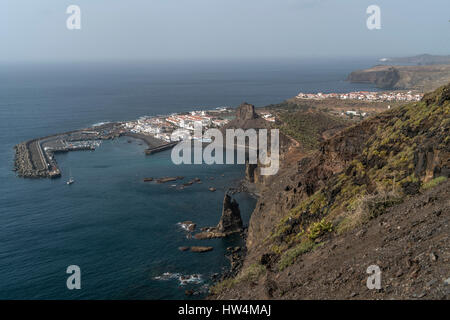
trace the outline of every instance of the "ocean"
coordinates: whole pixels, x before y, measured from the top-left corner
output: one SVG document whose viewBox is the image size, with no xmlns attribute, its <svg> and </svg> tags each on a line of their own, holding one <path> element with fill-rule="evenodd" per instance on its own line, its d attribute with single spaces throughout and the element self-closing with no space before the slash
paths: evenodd
<svg viewBox="0 0 450 320">
<path fill-rule="evenodd" d="M 347 74 L 356 69 L 369 67 L 376 63 L 375 59 L 322 60 L 291 62 L 215 62 L 108 63 L 0 64 L 0 299 L 187 299 L 204 297 L 212 275 L 222 271 L 230 265 L 224 255 L 228 246 L 243 246 L 243 240 L 237 235 L 230 238 L 198 241 L 191 239 L 177 223 L 191 219 L 199 227 L 216 225 L 219 221 L 224 192 L 243 178 L 243 165 L 174 165 L 170 159 L 170 150 L 146 157 L 143 152 L 146 146 L 136 139 L 123 138 L 105 142 L 95 151 L 83 151 L 56 155 L 64 177 L 54 180 L 31 180 L 18 178 L 13 171 L 14 144 L 33 138 L 86 127 L 100 122 L 129 120 L 144 116 L 226 106 L 236 106 L 245 101 L 260 106 L 277 103 L 303 92 L 346 92 L 356 90 L 374 90 L 371 86 L 351 84 L 345 81 Z M 143 183 L 143 177 L 179 176 L 189 179 L 198 177 L 204 182 L 178 191 L 169 184 Z M 257 200 L 245 193 L 235 194 L 242 214 L 246 225 Z M 81 270 L 81 290 L 67 290 L 66 267 L 77 264 Z M 205 253 L 180 252 L 178 246 L 212 245 L 215 250 Z M 77 182 L 70 186 L 65 185 L 70 171 Z M 191 289 L 199 292 L 199 296 L 187 297 L 184 292 Z M 207 191 L 209 186 L 217 188 L 216 192 Z M 179 278 L 192 276 L 187 283 Z"/>
</svg>

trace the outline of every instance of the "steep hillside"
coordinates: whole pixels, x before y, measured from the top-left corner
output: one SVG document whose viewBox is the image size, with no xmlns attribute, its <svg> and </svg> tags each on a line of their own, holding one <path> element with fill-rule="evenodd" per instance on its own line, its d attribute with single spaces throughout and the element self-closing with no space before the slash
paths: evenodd
<svg viewBox="0 0 450 320">
<path fill-rule="evenodd" d="M 324 137 L 337 132 L 341 130 L 350 124 L 348 121 L 329 115 L 319 110 L 312 110 L 310 109 L 305 111 L 283 112 L 277 113 L 281 123 L 278 127 L 281 132 L 293 138 L 299 142 L 303 148 L 307 151 L 317 148 L 320 143 L 324 141 Z"/>
<path fill-rule="evenodd" d="M 345 297 L 352 294 L 346 286 L 348 281 L 355 287 L 355 279 L 359 279 L 359 285 L 354 297 L 367 297 L 362 290 L 369 290 L 360 282 L 368 276 L 362 271 L 364 263 L 379 264 L 383 268 L 393 268 L 392 263 L 400 263 L 402 251 L 399 242 L 409 246 L 407 252 L 414 260 L 417 255 L 429 254 L 432 260 L 441 265 L 442 274 L 430 268 L 425 275 L 415 270 L 414 283 L 408 283 L 410 290 L 416 290 L 427 274 L 433 276 L 441 289 L 442 275 L 448 277 L 448 218 L 449 210 L 447 178 L 450 174 L 450 84 L 424 96 L 421 102 L 409 104 L 375 116 L 343 131 L 321 144 L 320 150 L 311 156 L 301 158 L 294 166 L 286 158 L 284 166 L 277 175 L 267 180 L 250 222 L 247 241 L 248 253 L 242 270 L 236 278 L 223 281 L 211 289 L 216 298 L 268 298 L 310 298 L 315 297 L 330 298 Z M 415 245 L 415 233 L 420 234 L 429 247 L 435 245 L 438 253 L 427 253 L 423 245 Z M 409 297 L 405 288 L 395 287 L 395 294 L 386 292 L 376 297 Z M 355 234 L 368 234 L 367 247 L 356 247 Z M 336 246 L 344 246 L 338 260 L 331 258 Z M 331 279 L 333 270 L 342 274 L 335 278 L 340 278 L 345 270 L 346 281 Z M 442 289 L 437 290 L 431 297 L 437 298 L 442 297 Z M 413 273 L 414 261 L 403 272 Z M 316 292 L 301 289 L 305 284 Z M 422 198 L 427 191 L 432 200 Z M 411 211 L 414 219 L 405 218 Z M 423 206 L 431 209 L 415 210 Z M 433 234 L 439 237 L 431 242 Z M 431 189 L 440 184 L 437 191 Z M 359 262 L 352 257 L 361 257 Z M 309 274 L 308 278 L 303 278 L 303 274 Z M 386 242 L 379 248 L 380 241 Z M 440 214 L 430 214 L 434 210 Z M 301 261 L 308 261 L 307 266 Z"/>
</svg>

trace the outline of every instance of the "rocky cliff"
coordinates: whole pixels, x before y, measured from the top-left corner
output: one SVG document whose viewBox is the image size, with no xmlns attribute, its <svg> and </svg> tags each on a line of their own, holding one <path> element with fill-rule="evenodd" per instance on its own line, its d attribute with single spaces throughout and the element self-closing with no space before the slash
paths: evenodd
<svg viewBox="0 0 450 320">
<path fill-rule="evenodd" d="M 240 129 L 244 130 L 253 129 L 257 132 L 261 129 L 266 129 L 268 133 L 267 142 L 267 149 L 270 150 L 271 136 L 271 129 L 275 129 L 275 126 L 271 123 L 260 117 L 255 111 L 255 106 L 244 102 L 236 109 L 236 117 L 232 121 L 222 128 L 223 133 L 228 129 Z M 247 160 L 246 169 L 246 177 L 248 181 L 255 182 L 263 184 L 266 177 L 260 174 L 260 164 L 249 164 Z M 280 148 L 282 155 L 291 145 L 291 140 L 280 131 L 279 140 Z M 246 145 L 246 149 L 248 152 L 248 145 Z"/>
<path fill-rule="evenodd" d="M 250 120 L 258 118 L 258 116 L 255 112 L 255 108 L 254 105 L 249 104 L 245 102 L 238 107 L 236 114 L 236 118 L 243 121 Z"/>
<path fill-rule="evenodd" d="M 328 298 L 376 297 L 381 298 L 411 298 L 414 293 L 423 298 L 424 284 L 434 281 L 426 295 L 433 298 L 445 296 L 442 277 L 449 277 L 448 221 L 450 210 L 448 198 L 450 159 L 450 84 L 424 96 L 423 101 L 406 105 L 375 116 L 346 129 L 322 143 L 314 154 L 301 156 L 294 162 L 287 157 L 283 162 L 283 167 L 276 176 L 268 178 L 251 218 L 247 241 L 248 252 L 242 269 L 236 277 L 223 281 L 211 289 L 215 298 Z M 370 292 L 363 282 L 368 264 L 377 264 L 393 279 L 384 291 Z M 415 247 L 417 239 L 423 240 L 423 245 Z M 405 220 L 402 215 L 411 215 L 411 220 Z M 417 237 L 411 235 L 411 230 L 417 233 Z M 402 242 L 407 249 L 398 246 Z"/>
<path fill-rule="evenodd" d="M 407 66 L 388 66 L 382 65 L 367 69 L 354 71 L 349 75 L 347 80 L 356 83 L 373 83 L 378 87 L 384 89 L 412 89 L 425 92 L 426 91 L 433 90 L 442 85 L 450 81 L 450 65 L 446 64 L 441 65 Z"/>
<path fill-rule="evenodd" d="M 354 71 L 349 75 L 347 80 L 352 82 L 359 83 L 371 83 L 376 85 L 377 87 L 385 89 L 395 88 L 396 85 L 400 78 L 400 74 L 399 70 L 393 67 L 389 66 L 378 66 L 370 69 Z"/>
<path fill-rule="evenodd" d="M 231 129 L 244 129 L 242 130 L 251 129 L 270 129 L 271 127 L 270 123 L 258 116 L 258 115 L 255 111 L 255 106 L 244 102 L 236 110 L 236 117 L 222 129 L 224 130 Z"/>
</svg>

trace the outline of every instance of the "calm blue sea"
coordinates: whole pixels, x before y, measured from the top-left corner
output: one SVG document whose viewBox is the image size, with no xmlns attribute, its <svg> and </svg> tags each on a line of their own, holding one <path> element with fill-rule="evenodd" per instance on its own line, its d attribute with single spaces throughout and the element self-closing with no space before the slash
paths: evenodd
<svg viewBox="0 0 450 320">
<path fill-rule="evenodd" d="M 219 221 L 224 191 L 242 178 L 244 166 L 174 166 L 170 160 L 170 151 L 148 156 L 143 153 L 145 146 L 136 140 L 122 139 L 105 142 L 96 151 L 76 152 L 56 156 L 64 174 L 61 180 L 28 180 L 17 178 L 13 171 L 14 145 L 27 139 L 89 126 L 101 122 L 133 119 L 145 115 L 156 115 L 208 107 L 235 106 L 244 101 L 260 106 L 279 102 L 300 92 L 343 92 L 370 88 L 364 85 L 354 85 L 344 81 L 348 73 L 355 69 L 372 66 L 374 60 L 340 60 L 336 59 L 298 62 L 206 63 L 127 63 L 28 64 L 0 65 L 0 299 L 185 299 L 185 289 L 202 290 L 211 275 L 229 266 L 224 254 L 228 246 L 243 245 L 239 237 L 201 241 L 189 239 L 176 223 L 192 219 L 199 227 L 214 225 Z M 200 177 L 204 183 L 179 191 L 167 184 L 161 185 L 142 183 L 142 177 L 174 176 Z M 66 285 L 66 267 L 77 264 L 81 269 L 81 290 L 67 290 Z M 237 196 L 246 225 L 257 200 L 244 193 Z M 201 254 L 179 251 L 178 246 L 209 245 L 215 247 L 212 252 Z M 201 274 L 201 282 L 182 285 L 175 276 Z M 70 170 L 77 182 L 70 186 L 65 185 Z M 212 185 L 219 191 L 212 193 L 206 189 Z"/>
</svg>

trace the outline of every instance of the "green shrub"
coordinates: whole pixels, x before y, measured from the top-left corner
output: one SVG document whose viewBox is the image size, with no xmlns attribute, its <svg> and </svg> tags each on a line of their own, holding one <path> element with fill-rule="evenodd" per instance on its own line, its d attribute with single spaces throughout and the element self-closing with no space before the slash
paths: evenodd
<svg viewBox="0 0 450 320">
<path fill-rule="evenodd" d="M 239 281 L 245 280 L 246 281 L 250 281 L 254 282 L 258 280 L 260 276 L 266 272 L 266 267 L 258 263 L 254 263 L 240 273 L 241 274 L 237 277 Z"/>
<path fill-rule="evenodd" d="M 333 231 L 333 226 L 331 222 L 326 222 L 325 219 L 321 219 L 323 220 L 314 223 L 310 226 L 308 234 L 308 239 L 313 240 L 326 233 L 329 232 Z"/>
<path fill-rule="evenodd" d="M 232 288 L 234 285 L 238 283 L 236 279 L 232 278 L 228 279 L 226 279 L 219 282 L 210 287 L 210 289 L 209 289 L 212 294 L 216 294 L 216 295 L 221 293 L 228 289 Z"/>
<path fill-rule="evenodd" d="M 349 211 L 336 228 L 337 233 L 341 234 L 354 229 L 354 228 L 363 224 L 381 215 L 390 207 L 402 202 L 402 197 L 397 192 L 393 191 L 378 190 L 377 194 L 366 195 L 358 197 L 355 201 L 355 206 L 353 210 Z"/>
<path fill-rule="evenodd" d="M 286 251 L 281 257 L 279 264 L 279 270 L 281 271 L 285 269 L 287 267 L 293 264 L 297 257 L 313 249 L 317 246 L 312 240 L 306 239 L 296 246 Z"/>
<path fill-rule="evenodd" d="M 262 274 L 266 273 L 266 269 L 262 264 L 254 263 L 245 269 L 240 272 L 235 278 L 226 279 L 217 283 L 210 287 L 210 292 L 214 294 L 219 294 L 224 291 L 231 288 L 242 281 L 247 281 L 256 282 Z"/>
<path fill-rule="evenodd" d="M 440 177 L 437 177 L 424 184 L 423 184 L 422 188 L 425 190 L 432 188 L 447 180 L 447 177 L 443 176 L 438 176 Z"/>
</svg>

